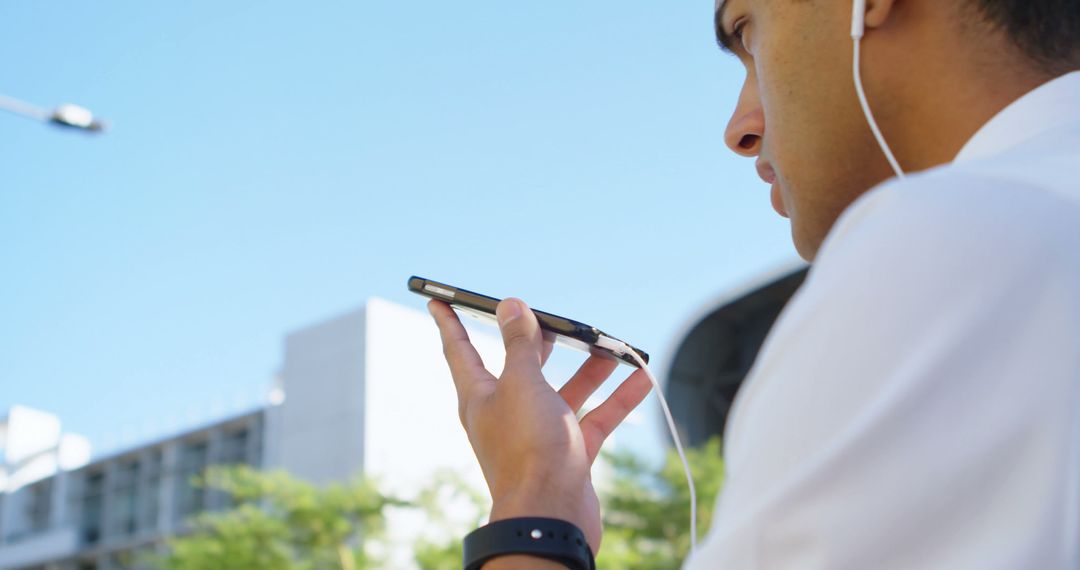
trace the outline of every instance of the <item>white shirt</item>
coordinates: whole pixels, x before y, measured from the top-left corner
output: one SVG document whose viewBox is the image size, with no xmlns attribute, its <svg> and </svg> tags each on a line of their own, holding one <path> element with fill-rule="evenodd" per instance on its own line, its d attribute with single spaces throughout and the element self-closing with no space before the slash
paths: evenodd
<svg viewBox="0 0 1080 570">
<path fill-rule="evenodd" d="M 686 569 L 1080 569 L 1080 71 L 1044 84 L 1000 112 L 968 142 L 954 163 L 879 186 L 853 202 L 831 230 L 806 281 L 777 322 L 737 398 L 728 421 L 725 454 L 727 477 L 709 533 Z"/>
</svg>

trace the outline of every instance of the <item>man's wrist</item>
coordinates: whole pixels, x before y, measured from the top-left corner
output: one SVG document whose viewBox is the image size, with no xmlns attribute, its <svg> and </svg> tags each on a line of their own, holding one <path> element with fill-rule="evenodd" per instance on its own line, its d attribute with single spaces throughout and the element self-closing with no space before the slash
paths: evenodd
<svg viewBox="0 0 1080 570">
<path fill-rule="evenodd" d="M 540 488 L 528 489 L 523 488 L 502 495 L 493 499 L 492 509 L 489 518 L 490 523 L 510 518 L 529 517 L 543 517 L 564 520 L 584 528 L 585 515 L 581 498 L 566 493 L 551 489 Z"/>
<path fill-rule="evenodd" d="M 525 555 L 508 555 L 492 559 L 483 565 L 483 570 L 566 570 L 566 565 L 561 563 L 533 556 Z"/>
</svg>

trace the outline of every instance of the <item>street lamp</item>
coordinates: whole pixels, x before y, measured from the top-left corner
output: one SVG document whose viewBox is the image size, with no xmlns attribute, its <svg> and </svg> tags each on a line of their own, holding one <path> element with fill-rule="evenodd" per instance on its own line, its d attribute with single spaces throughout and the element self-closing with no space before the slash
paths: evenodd
<svg viewBox="0 0 1080 570">
<path fill-rule="evenodd" d="M 51 111 L 4 95 L 0 95 L 0 108 L 7 111 L 33 119 L 59 126 L 81 130 L 88 132 L 102 132 L 107 124 L 99 118 L 95 118 L 89 110 L 80 106 L 71 104 L 63 104 Z"/>
</svg>

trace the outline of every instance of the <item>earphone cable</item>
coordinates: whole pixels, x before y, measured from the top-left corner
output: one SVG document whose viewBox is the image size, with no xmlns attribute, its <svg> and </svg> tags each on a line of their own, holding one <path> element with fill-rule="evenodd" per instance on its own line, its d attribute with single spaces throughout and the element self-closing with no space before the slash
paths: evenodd
<svg viewBox="0 0 1080 570">
<path fill-rule="evenodd" d="M 854 45 L 853 68 L 854 81 L 859 101 L 870 128 L 886 158 L 898 179 L 904 179 L 905 175 L 878 126 L 874 118 L 863 87 L 860 68 L 860 37 L 856 34 L 853 38 Z"/>
</svg>

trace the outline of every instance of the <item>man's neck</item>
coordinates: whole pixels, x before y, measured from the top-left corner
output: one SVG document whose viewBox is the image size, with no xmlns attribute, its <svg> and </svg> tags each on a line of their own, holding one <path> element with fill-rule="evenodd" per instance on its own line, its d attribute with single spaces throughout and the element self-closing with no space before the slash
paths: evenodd
<svg viewBox="0 0 1080 570">
<path fill-rule="evenodd" d="M 891 92 L 890 116 L 883 117 L 888 138 L 906 171 L 915 172 L 951 162 L 978 130 L 1006 107 L 1032 90 L 1054 78 L 1054 74 L 1042 71 L 1021 55 L 1004 34 L 977 30 L 955 30 L 956 19 L 947 17 L 947 9 L 935 3 L 922 3 L 923 9 L 937 10 L 937 14 L 923 14 L 924 26 L 913 32 L 915 37 L 905 45 L 903 52 L 882 53 L 883 61 L 891 62 L 887 70 L 865 70 L 864 73 L 877 73 L 882 86 Z"/>
<path fill-rule="evenodd" d="M 923 95 L 912 99 L 910 128 L 899 132 L 901 139 L 896 142 L 904 149 L 906 168 L 912 171 L 920 171 L 953 161 L 965 144 L 988 122 L 1009 105 L 1052 78 L 1042 73 L 1007 72 L 1000 70 L 986 70 L 986 74 L 953 72 L 927 88 Z"/>
</svg>

